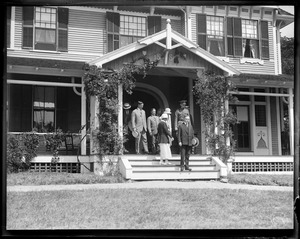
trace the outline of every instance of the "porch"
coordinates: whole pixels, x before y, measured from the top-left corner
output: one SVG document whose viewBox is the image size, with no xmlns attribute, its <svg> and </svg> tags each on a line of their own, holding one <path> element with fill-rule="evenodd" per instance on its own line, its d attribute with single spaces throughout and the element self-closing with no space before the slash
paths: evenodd
<svg viewBox="0 0 300 239">
<path fill-rule="evenodd" d="M 245 155 L 235 156 L 233 162 L 226 165 L 216 157 L 212 157 L 205 155 L 193 154 L 190 158 L 190 167 L 193 171 L 180 171 L 180 156 L 177 154 L 172 154 L 171 165 L 159 165 L 160 155 L 142 155 L 129 154 L 125 155 L 113 155 L 103 160 L 103 165 L 100 164 L 97 156 L 93 155 L 86 156 L 80 155 L 61 155 L 58 164 L 51 164 L 51 156 L 38 156 L 31 161 L 31 171 L 44 172 L 58 172 L 81 173 L 86 173 L 93 172 L 97 174 L 107 166 L 111 162 L 116 166 L 124 178 L 131 180 L 192 180 L 219 180 L 226 177 L 231 173 L 263 173 L 268 174 L 273 173 L 280 174 L 293 173 L 293 156 L 247 156 Z"/>
</svg>

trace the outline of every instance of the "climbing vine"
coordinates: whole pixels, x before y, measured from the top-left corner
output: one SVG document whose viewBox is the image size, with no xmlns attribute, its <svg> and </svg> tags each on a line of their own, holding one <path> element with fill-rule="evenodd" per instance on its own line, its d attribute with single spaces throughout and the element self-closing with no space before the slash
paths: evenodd
<svg viewBox="0 0 300 239">
<path fill-rule="evenodd" d="M 143 77 L 146 77 L 148 71 L 158 64 L 159 60 L 151 61 L 146 57 L 142 57 L 127 64 L 123 65 L 121 69 L 117 70 L 113 69 L 106 69 L 95 66 L 85 65 L 85 71 L 84 78 L 85 90 L 88 100 L 92 96 L 96 96 L 99 102 L 99 113 L 98 115 L 99 125 L 93 133 L 93 138 L 97 143 L 96 149 L 100 156 L 107 155 L 117 155 L 121 154 L 123 147 L 123 141 L 119 134 L 118 123 L 118 112 L 119 108 L 118 101 L 118 86 L 121 84 L 125 92 L 132 95 L 132 90 L 134 89 L 136 81 L 135 77 L 139 74 L 143 74 Z"/>
<path fill-rule="evenodd" d="M 223 76 L 217 75 L 211 72 L 207 71 L 197 78 L 193 90 L 193 92 L 196 98 L 196 103 L 200 106 L 205 126 L 205 134 L 207 147 L 213 155 L 219 156 L 222 161 L 225 162 L 235 153 L 235 142 L 233 138 L 232 126 L 237 123 L 237 118 L 235 114 L 234 115 L 230 109 L 226 110 L 226 104 L 237 102 L 237 98 L 227 92 L 235 90 L 234 84 L 227 78 Z"/>
</svg>

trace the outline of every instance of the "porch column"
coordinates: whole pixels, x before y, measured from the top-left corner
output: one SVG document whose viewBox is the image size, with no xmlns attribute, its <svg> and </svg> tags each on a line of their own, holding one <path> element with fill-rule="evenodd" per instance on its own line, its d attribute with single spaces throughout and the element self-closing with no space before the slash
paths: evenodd
<svg viewBox="0 0 300 239">
<path fill-rule="evenodd" d="M 83 79 L 82 79 L 81 96 L 81 128 L 82 126 L 81 133 L 81 155 L 86 155 L 86 136 L 85 138 L 86 132 L 86 95 L 84 90 L 84 86 Z"/>
<path fill-rule="evenodd" d="M 99 108 L 99 102 L 96 96 L 91 96 L 90 105 L 91 116 L 90 121 L 90 126 L 91 132 L 90 137 L 90 154 L 92 155 L 96 153 L 96 147 L 94 150 L 94 144 L 93 133 L 96 128 L 99 128 L 99 122 L 98 118 Z"/>
<path fill-rule="evenodd" d="M 119 105 L 118 120 L 118 129 L 119 135 L 122 141 L 123 139 L 123 88 L 122 84 L 119 84 L 118 89 L 118 101 Z"/>
<path fill-rule="evenodd" d="M 294 89 L 290 88 L 288 90 L 289 95 L 288 99 L 289 105 L 288 103 L 289 111 L 289 128 L 290 146 L 290 155 L 294 155 L 294 112 L 293 95 L 293 90 Z"/>
<path fill-rule="evenodd" d="M 189 99 L 189 103 L 190 113 L 193 119 L 194 119 L 194 104 L 193 89 L 193 80 L 194 79 L 190 78 L 188 80 L 188 87 L 189 97 L 188 95 Z"/>
<path fill-rule="evenodd" d="M 282 155 L 282 151 L 281 136 L 281 130 L 280 113 L 280 103 L 279 99 L 280 99 L 279 97 L 275 97 L 276 103 L 276 112 L 277 112 L 276 116 L 277 120 L 276 119 L 277 123 L 277 127 L 278 143 L 278 151 L 279 155 Z M 278 89 L 275 89 L 275 92 L 278 93 L 279 93 Z"/>
<path fill-rule="evenodd" d="M 270 100 L 270 96 L 267 96 L 266 99 L 266 110 L 267 124 L 268 140 L 267 138 L 268 142 L 269 150 L 269 155 L 273 155 L 272 146 L 272 138 L 271 121 L 271 114 L 270 103 L 271 105 Z M 269 88 L 265 91 L 268 93 L 270 93 Z"/>
</svg>

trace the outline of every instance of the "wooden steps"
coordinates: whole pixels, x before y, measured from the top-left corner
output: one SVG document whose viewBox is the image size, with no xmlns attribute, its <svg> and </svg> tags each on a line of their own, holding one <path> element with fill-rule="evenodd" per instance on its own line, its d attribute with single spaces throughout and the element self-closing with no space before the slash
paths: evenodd
<svg viewBox="0 0 300 239">
<path fill-rule="evenodd" d="M 160 159 L 158 155 L 125 155 L 121 157 L 123 161 L 126 161 L 128 171 L 127 175 L 122 175 L 126 178 L 134 180 L 162 180 L 191 179 L 199 180 L 204 179 L 211 179 L 215 180 L 220 178 L 220 170 L 212 159 L 205 156 L 195 155 L 191 155 L 189 163 L 189 167 L 193 170 L 191 171 L 180 171 L 180 155 L 173 155 L 172 159 L 168 161 L 172 164 L 170 165 L 160 165 L 159 163 Z"/>
</svg>

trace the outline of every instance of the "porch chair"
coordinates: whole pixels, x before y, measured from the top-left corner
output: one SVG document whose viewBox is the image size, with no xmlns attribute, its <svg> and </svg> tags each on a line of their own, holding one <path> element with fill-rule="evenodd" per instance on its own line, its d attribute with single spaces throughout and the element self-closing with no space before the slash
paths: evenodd
<svg viewBox="0 0 300 239">
<path fill-rule="evenodd" d="M 73 141 L 73 137 L 72 134 L 67 134 L 65 137 L 65 148 L 67 156 L 69 151 L 70 153 L 71 151 L 71 155 L 73 153 L 75 149 Z"/>
</svg>

